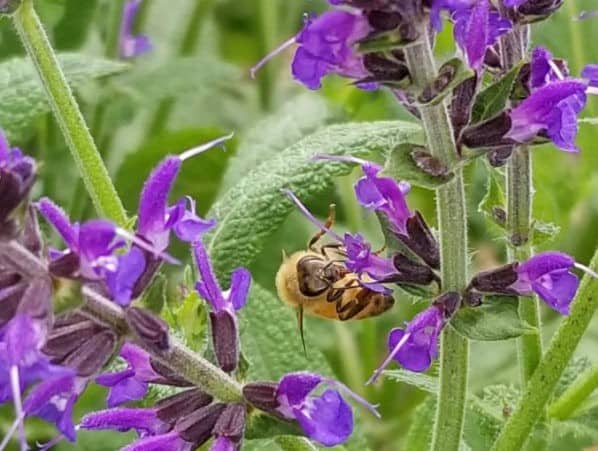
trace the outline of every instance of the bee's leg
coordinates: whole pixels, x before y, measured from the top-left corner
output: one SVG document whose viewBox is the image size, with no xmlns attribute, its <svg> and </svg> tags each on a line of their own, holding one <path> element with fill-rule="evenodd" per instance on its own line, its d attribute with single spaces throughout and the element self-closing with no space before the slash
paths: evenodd
<svg viewBox="0 0 598 451">
<path fill-rule="evenodd" d="M 326 234 L 326 230 L 319 230 L 310 240 L 308 243 L 308 248 L 312 251 L 316 252 L 314 245 Z M 333 225 L 335 221 L 335 204 L 330 204 L 328 217 L 324 225 L 326 229 L 330 229 Z"/>
<path fill-rule="evenodd" d="M 342 301 L 342 297 L 343 293 L 347 290 L 356 288 L 360 287 L 359 282 L 355 280 L 352 280 L 343 286 L 337 288 L 333 287 L 328 291 L 326 299 L 327 299 L 327 302 L 337 302 L 337 311 L 338 309 L 338 303 Z"/>
<path fill-rule="evenodd" d="M 328 250 L 334 250 L 335 253 L 344 256 L 346 256 L 346 252 L 343 248 L 343 244 L 339 243 L 331 243 L 321 246 L 320 251 L 324 256 L 328 258 Z"/>
</svg>

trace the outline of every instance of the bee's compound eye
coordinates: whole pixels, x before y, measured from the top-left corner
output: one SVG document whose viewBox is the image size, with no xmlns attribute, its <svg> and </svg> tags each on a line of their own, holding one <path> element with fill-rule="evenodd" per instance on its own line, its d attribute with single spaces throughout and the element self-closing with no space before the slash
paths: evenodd
<svg viewBox="0 0 598 451">
<path fill-rule="evenodd" d="M 326 263 L 323 259 L 313 256 L 309 256 L 301 259 L 297 264 L 297 272 L 299 288 L 302 294 L 306 296 L 311 297 L 320 295 L 330 288 L 331 284 L 326 278 L 322 277 L 322 269 Z"/>
</svg>

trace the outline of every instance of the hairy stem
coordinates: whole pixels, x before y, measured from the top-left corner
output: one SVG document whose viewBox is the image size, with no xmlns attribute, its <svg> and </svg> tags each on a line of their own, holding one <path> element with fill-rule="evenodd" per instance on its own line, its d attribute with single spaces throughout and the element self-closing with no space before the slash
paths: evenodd
<svg viewBox="0 0 598 451">
<path fill-rule="evenodd" d="M 161 364 L 171 369 L 178 375 L 198 386 L 203 390 L 216 398 L 226 402 L 238 402 L 242 400 L 242 389 L 240 384 L 219 368 L 192 351 L 181 343 L 171 337 L 169 349 L 160 353 L 154 349 L 149 348 L 145 350 Z M 90 314 L 96 320 L 102 321 L 120 333 L 130 333 L 122 308 L 89 288 L 84 286 L 83 293 L 87 301 L 83 309 Z M 144 343 L 140 340 L 138 344 L 143 347 Z"/>
<path fill-rule="evenodd" d="M 565 420 L 571 417 L 572 415 L 581 405 L 598 387 L 598 363 L 594 365 L 578 376 L 571 386 L 555 401 L 548 407 L 548 415 L 559 420 Z"/>
<path fill-rule="evenodd" d="M 33 5 L 33 0 L 23 0 L 22 4 L 13 17 L 15 26 L 28 53 L 34 63 L 47 94 L 54 113 L 88 191 L 99 214 L 112 220 L 122 226 L 126 224 L 127 219 L 125 210 L 110 178 L 80 110 L 60 66 L 55 54 Z"/>
<path fill-rule="evenodd" d="M 593 315 L 598 307 L 598 281 L 594 279 L 585 274 L 575 299 L 572 304 L 569 317 L 564 318 L 548 347 L 536 370 L 530 378 L 516 409 L 507 422 L 492 449 L 494 451 L 510 451 L 522 448 L 538 419 L 542 418 L 544 410 L 556 385 L 572 356 L 582 337 L 589 325 Z M 589 267 L 594 271 L 598 271 L 598 252 L 596 252 Z"/>
<path fill-rule="evenodd" d="M 509 235 L 509 261 L 524 261 L 531 257 L 533 250 L 530 244 L 532 223 L 532 197 L 533 193 L 532 164 L 530 151 L 527 146 L 520 146 L 515 148 L 512 156 L 507 163 L 507 228 Z M 522 387 L 526 384 L 535 370 L 542 356 L 542 346 L 541 323 L 539 303 L 536 297 L 520 298 L 519 311 L 520 318 L 537 329 L 537 333 L 524 335 L 517 340 L 518 356 Z M 529 26 L 518 26 L 502 37 L 500 41 L 503 69 L 507 71 L 524 59 L 529 39 Z M 508 15 L 508 10 L 503 12 Z"/>
<path fill-rule="evenodd" d="M 455 451 L 459 449 L 462 434 L 468 382 L 469 342 L 449 326 L 444 329 L 441 340 L 440 361 L 440 388 L 433 436 L 432 449 L 438 451 Z M 437 205 L 441 258 L 443 291 L 462 291 L 467 283 L 467 225 L 463 178 L 462 169 L 456 169 L 454 179 L 437 190 Z M 421 108 L 420 112 L 427 138 L 428 147 L 431 153 L 449 166 L 454 166 L 458 158 L 450 119 L 446 103 L 442 102 L 436 105 Z M 405 53 L 412 78 L 417 85 L 421 87 L 432 81 L 437 75 L 434 57 L 429 40 L 425 37 L 421 43 L 406 48 Z M 422 26 L 422 36 L 427 36 L 427 30 Z"/>
</svg>

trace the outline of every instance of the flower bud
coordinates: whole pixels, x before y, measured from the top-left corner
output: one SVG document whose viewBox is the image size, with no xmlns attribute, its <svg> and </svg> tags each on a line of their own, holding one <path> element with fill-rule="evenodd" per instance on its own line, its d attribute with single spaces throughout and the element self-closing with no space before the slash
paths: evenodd
<svg viewBox="0 0 598 451">
<path fill-rule="evenodd" d="M 492 150 L 487 156 L 489 162 L 491 166 L 496 167 L 501 167 L 505 165 L 512 154 L 514 150 L 514 145 L 505 145 L 507 146 L 502 146 Z"/>
<path fill-rule="evenodd" d="M 0 275 L 0 329 L 13 318 L 17 311 L 20 302 L 27 287 L 27 282 L 21 281 L 19 275 L 10 273 Z"/>
<path fill-rule="evenodd" d="M 277 399 L 278 383 L 272 382 L 253 382 L 245 385 L 242 390 L 244 398 L 252 405 L 259 409 L 269 413 L 274 413 L 278 415 L 277 410 L 280 405 L 279 401 Z"/>
<path fill-rule="evenodd" d="M 186 441 L 192 443 L 197 447 L 206 442 L 211 437 L 214 426 L 225 409 L 226 405 L 221 403 L 217 403 L 206 406 L 179 420 L 178 420 L 173 429 Z"/>
<path fill-rule="evenodd" d="M 460 306 L 461 302 L 461 295 L 456 292 L 448 292 L 443 294 L 434 300 L 433 305 L 440 308 L 443 314 L 445 321 L 451 318 Z"/>
<path fill-rule="evenodd" d="M 145 309 L 135 307 L 131 307 L 125 310 L 125 318 L 128 324 L 145 346 L 161 351 L 167 350 L 169 346 L 168 326 L 166 322 L 149 311 Z"/>
<path fill-rule="evenodd" d="M 467 79 L 457 86 L 454 91 L 450 111 L 455 137 L 459 136 L 463 128 L 469 124 L 471 116 L 471 112 L 477 89 L 477 76 L 475 75 Z"/>
<path fill-rule="evenodd" d="M 152 369 L 165 380 L 160 381 L 161 384 L 180 387 L 190 387 L 194 385 L 177 374 L 172 370 L 156 360 L 150 357 L 150 364 Z"/>
<path fill-rule="evenodd" d="M 246 406 L 243 404 L 229 404 L 220 416 L 214 427 L 213 434 L 218 437 L 226 437 L 234 443 L 239 444 L 242 439 L 245 427 L 246 417 Z"/>
<path fill-rule="evenodd" d="M 219 366 L 226 372 L 231 372 L 235 370 L 237 366 L 239 357 L 238 332 L 237 324 L 234 316 L 226 310 L 216 312 L 210 312 L 211 327 L 214 350 Z"/>
<path fill-rule="evenodd" d="M 73 278 L 78 271 L 80 266 L 80 259 L 78 254 L 74 252 L 67 252 L 61 256 L 51 261 L 48 268 L 51 274 L 56 277 L 69 278 Z"/>
<path fill-rule="evenodd" d="M 173 425 L 180 419 L 189 415 L 195 411 L 209 405 L 213 399 L 210 395 L 198 389 L 194 388 L 176 394 L 160 400 L 154 405 L 157 410 L 157 417 L 166 423 Z"/>
<path fill-rule="evenodd" d="M 440 268 L 440 255 L 437 241 L 424 219 L 417 210 L 414 215 L 409 218 L 406 222 L 407 236 L 398 235 L 400 239 L 417 255 L 421 258 L 430 266 L 435 269 Z"/>
<path fill-rule="evenodd" d="M 461 143 L 472 149 L 477 148 L 485 148 L 502 147 L 506 145 L 510 145 L 514 142 L 504 136 L 511 130 L 512 122 L 510 116 L 507 112 L 503 112 L 498 115 L 486 121 L 465 128 L 461 136 Z"/>
<path fill-rule="evenodd" d="M 517 268 L 519 263 L 512 263 L 493 270 L 485 271 L 478 274 L 470 281 L 470 286 L 482 292 L 512 294 L 517 294 L 517 292 L 509 288 L 513 284 L 517 281 L 518 277 Z"/>
<path fill-rule="evenodd" d="M 448 167 L 437 158 L 428 153 L 425 148 L 416 146 L 411 153 L 411 156 L 418 167 L 427 174 L 437 178 L 446 180 L 450 179 L 452 175 Z"/>
<path fill-rule="evenodd" d="M 440 284 L 438 276 L 434 273 L 430 267 L 426 265 L 418 263 L 410 259 L 406 256 L 398 252 L 393 258 L 394 265 L 399 272 L 396 277 L 397 280 L 393 279 L 392 282 L 399 283 L 410 283 L 418 285 L 427 285 L 435 281 Z"/>
<path fill-rule="evenodd" d="M 36 211 L 34 207 L 30 205 L 27 210 L 22 235 L 20 241 L 28 251 L 40 258 L 43 244 Z"/>
<path fill-rule="evenodd" d="M 57 319 L 52 329 L 49 333 L 43 351 L 47 355 L 52 358 L 54 362 L 59 362 L 63 360 L 70 354 L 80 348 L 87 341 L 97 334 L 105 330 L 101 325 L 77 313 L 63 315 Z"/>
<path fill-rule="evenodd" d="M 545 19 L 558 10 L 564 2 L 564 0 L 529 0 L 525 3 L 517 8 L 518 12 L 525 17 L 524 22 L 529 23 Z"/>
</svg>

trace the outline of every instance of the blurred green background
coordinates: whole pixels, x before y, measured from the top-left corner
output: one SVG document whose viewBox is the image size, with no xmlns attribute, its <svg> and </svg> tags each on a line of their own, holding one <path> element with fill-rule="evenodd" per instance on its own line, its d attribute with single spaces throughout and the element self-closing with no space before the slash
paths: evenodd
<svg viewBox="0 0 598 451">
<path fill-rule="evenodd" d="M 190 194 L 198 200 L 200 213 L 206 213 L 216 198 L 237 182 L 242 173 L 327 123 L 409 118 L 387 92 L 361 92 L 342 79 L 328 79 L 320 92 L 308 92 L 292 80 L 289 73 L 290 51 L 270 62 L 252 81 L 248 69 L 269 51 L 298 31 L 305 14 L 326 8 L 322 0 L 144 0 L 135 28 L 151 37 L 155 51 L 129 62 L 131 66 L 121 74 L 81 85 L 77 94 L 93 133 L 128 210 L 134 213 L 140 188 L 151 168 L 166 154 L 180 151 L 233 130 L 236 136 L 225 152 L 211 151 L 185 164 L 175 195 Z M 361 414 L 364 432 L 372 450 L 398 450 L 424 393 L 409 386 L 387 380 L 367 389 L 363 383 L 384 356 L 386 332 L 411 317 L 421 306 L 403 296 L 389 315 L 358 323 L 331 323 L 309 318 L 305 324 L 310 346 L 322 350 L 338 378 L 381 406 L 382 422 Z M 598 243 L 598 127 L 583 124 L 578 142 L 583 152 L 572 156 L 547 145 L 534 149 L 535 217 L 540 221 L 557 224 L 561 229 L 555 239 L 541 246 L 569 252 L 582 262 L 588 261 Z M 118 29 L 118 18 L 112 13 L 116 0 L 36 0 L 36 5 L 53 43 L 60 52 L 76 52 L 99 57 L 115 57 L 106 44 Z M 95 214 L 52 115 L 41 113 L 34 123 L 11 137 L 13 142 L 44 161 L 35 194 L 44 193 L 66 207 L 74 218 L 85 219 Z M 573 75 L 587 62 L 598 62 L 598 19 L 582 22 L 573 20 L 581 11 L 595 8 L 595 0 L 567 0 L 561 11 L 548 21 L 534 27 L 533 42 L 550 48 L 556 56 L 568 59 Z M 473 266 L 486 267 L 504 261 L 504 246 L 497 231 L 476 211 L 489 177 L 484 164 L 472 164 L 467 170 L 467 181 Z M 514 343 L 474 343 L 471 355 L 471 385 L 475 392 L 492 383 L 518 384 Z M 292 251 L 303 248 L 313 229 L 301 216 L 293 214 L 273 236 L 251 267 L 255 280 L 272 291 L 274 276 L 280 262 L 281 249 Z M 359 209 L 352 196 L 352 184 L 358 174 L 337 179 L 336 186 L 309 207 L 323 217 L 330 202 L 339 205 L 339 226 L 364 233 L 379 244 L 382 240 L 376 220 Z M 125 434 L 82 433 L 78 445 L 61 444 L 58 449 L 114 450 L 127 441 Z M 24 55 L 8 19 L 0 19 L 0 61 Z M 429 191 L 414 189 L 409 202 L 433 222 L 433 197 Z M 590 329 L 579 351 L 583 355 L 594 356 L 598 340 L 598 323 Z M 102 405 L 103 390 L 95 388 L 83 399 L 81 410 Z M 440 55 L 448 56 L 453 50 L 448 26 L 439 38 Z M 31 432 L 40 442 L 53 436 L 52 429 L 32 422 Z M 550 338 L 559 320 L 544 308 L 546 341 Z M 10 408 L 0 409 L 0 431 L 11 422 Z M 598 101 L 591 99 L 585 117 L 598 116 Z M 296 341 L 296 350 L 300 352 L 298 335 L 287 338 Z"/>
</svg>

